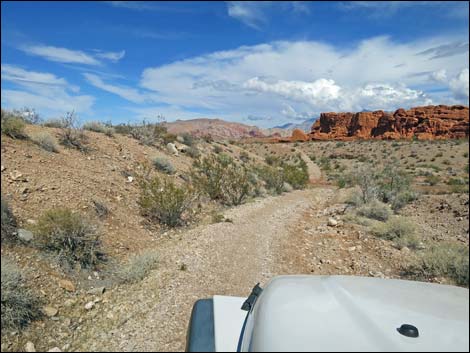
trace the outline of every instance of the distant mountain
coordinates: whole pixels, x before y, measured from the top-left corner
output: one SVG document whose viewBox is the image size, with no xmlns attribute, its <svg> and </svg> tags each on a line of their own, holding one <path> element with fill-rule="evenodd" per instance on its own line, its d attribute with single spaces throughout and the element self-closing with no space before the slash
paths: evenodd
<svg viewBox="0 0 470 353">
<path fill-rule="evenodd" d="M 258 127 L 235 122 L 230 122 L 219 119 L 215 119 L 201 118 L 203 119 L 180 120 L 164 123 L 170 133 L 177 134 L 188 133 L 200 137 L 210 135 L 215 139 L 237 139 L 251 137 L 265 137 L 276 133 L 282 136 L 288 136 L 291 132 L 278 128 L 263 129 Z"/>
<path fill-rule="evenodd" d="M 314 123 L 318 118 L 319 117 L 312 117 L 314 118 L 307 119 L 300 123 L 288 123 L 281 125 L 276 126 L 273 128 L 278 129 L 291 130 L 296 129 L 300 129 L 307 132 L 310 132 L 311 128 Z"/>
</svg>

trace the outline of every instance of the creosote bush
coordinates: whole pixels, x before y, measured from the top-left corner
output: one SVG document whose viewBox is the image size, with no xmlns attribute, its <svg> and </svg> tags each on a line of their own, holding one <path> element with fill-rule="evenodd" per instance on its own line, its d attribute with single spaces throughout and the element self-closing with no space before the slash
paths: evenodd
<svg viewBox="0 0 470 353">
<path fill-rule="evenodd" d="M 357 214 L 361 216 L 380 221 L 387 221 L 392 214 L 393 213 L 389 206 L 377 200 L 373 200 L 365 204 L 357 209 Z"/>
<path fill-rule="evenodd" d="M 115 131 L 113 127 L 102 123 L 94 121 L 89 121 L 91 122 L 88 122 L 83 125 L 83 129 L 99 133 L 102 133 L 110 137 L 114 136 Z"/>
<path fill-rule="evenodd" d="M 3 335 L 3 330 L 16 330 L 21 329 L 28 325 L 31 321 L 41 318 L 40 303 L 38 299 L 26 285 L 25 281 L 18 268 L 13 263 L 2 257 L 1 260 L 1 326 Z"/>
<path fill-rule="evenodd" d="M 165 177 L 142 177 L 139 181 L 141 191 L 138 203 L 141 208 L 142 214 L 151 220 L 170 227 L 178 226 L 183 224 L 185 213 L 190 209 L 197 198 L 197 195 L 191 186 L 185 185 L 179 186 L 170 179 Z"/>
<path fill-rule="evenodd" d="M 59 152 L 55 140 L 50 134 L 43 132 L 39 133 L 38 133 L 31 136 L 32 141 L 43 149 L 49 152 L 53 152 L 55 153 Z"/>
<path fill-rule="evenodd" d="M 34 230 L 37 246 L 45 250 L 57 254 L 62 265 L 66 265 L 73 269 L 78 264 L 81 268 L 92 269 L 96 268 L 99 263 L 105 259 L 104 254 L 100 248 L 99 234 L 96 227 L 87 220 L 81 215 L 65 208 L 56 208 L 46 212 L 39 218 Z"/>
<path fill-rule="evenodd" d="M 372 229 L 372 233 L 377 236 L 384 239 L 389 240 L 394 240 L 398 238 L 402 238 L 414 236 L 415 231 L 415 227 L 413 223 L 407 219 L 403 217 L 399 216 L 393 216 L 385 223 L 376 226 Z"/>
<path fill-rule="evenodd" d="M 82 152 L 87 152 L 88 148 L 86 145 L 87 141 L 87 137 L 84 132 L 84 130 L 78 127 L 77 122 L 77 118 L 74 112 L 68 112 L 62 119 L 62 126 L 59 133 L 59 142 L 64 146 L 70 148 L 76 149 Z"/>
<path fill-rule="evenodd" d="M 218 155 L 211 155 L 195 161 L 193 165 L 192 179 L 195 186 L 203 193 L 209 196 L 212 200 L 216 200 L 225 205 L 238 205 L 244 202 L 252 191 L 252 185 L 250 182 L 249 172 L 246 167 L 238 164 L 228 155 L 222 153 Z"/>
</svg>

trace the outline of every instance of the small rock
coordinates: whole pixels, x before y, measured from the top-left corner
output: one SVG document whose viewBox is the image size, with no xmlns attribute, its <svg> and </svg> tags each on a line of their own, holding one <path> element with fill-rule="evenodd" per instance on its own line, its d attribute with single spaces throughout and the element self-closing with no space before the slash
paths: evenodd
<svg viewBox="0 0 470 353">
<path fill-rule="evenodd" d="M 32 225 L 36 225 L 37 223 L 37 221 L 33 219 L 28 219 L 27 218 L 26 223 Z"/>
<path fill-rule="evenodd" d="M 411 250 L 407 247 L 405 246 L 401 248 L 401 251 L 407 253 L 411 252 L 409 251 Z"/>
<path fill-rule="evenodd" d="M 338 225 L 338 221 L 333 218 L 329 218 L 327 224 L 329 226 L 333 227 Z"/>
<path fill-rule="evenodd" d="M 23 187 L 19 189 L 20 194 L 26 194 L 30 192 L 29 188 L 27 187 Z"/>
<path fill-rule="evenodd" d="M 104 293 L 106 289 L 105 287 L 96 287 L 98 288 L 94 288 L 87 291 L 87 294 L 96 295 L 100 295 Z"/>
<path fill-rule="evenodd" d="M 94 309 L 93 308 L 95 304 L 92 300 L 91 302 L 88 302 L 87 305 L 86 303 L 84 307 L 87 311 L 88 310 Z"/>
<path fill-rule="evenodd" d="M 62 352 L 59 347 L 56 347 L 52 348 L 46 352 Z"/>
<path fill-rule="evenodd" d="M 65 299 L 64 306 L 69 308 L 70 307 L 74 306 L 76 304 L 76 300 L 72 299 L 67 299 L 66 301 Z"/>
<path fill-rule="evenodd" d="M 75 286 L 71 281 L 67 280 L 60 280 L 59 283 L 59 287 L 60 287 L 66 290 L 66 291 L 73 292 L 76 290 Z"/>
<path fill-rule="evenodd" d="M 1 165 L 1 172 L 5 171 L 6 169 L 4 165 Z"/>
<path fill-rule="evenodd" d="M 36 352 L 36 350 L 34 344 L 32 342 L 28 341 L 25 346 L 25 352 Z"/>
<path fill-rule="evenodd" d="M 167 150 L 171 153 L 177 156 L 178 155 L 178 151 L 175 145 L 176 144 L 170 143 L 168 143 L 167 146 Z"/>
<path fill-rule="evenodd" d="M 130 183 L 132 183 L 134 179 L 132 176 L 128 176 L 127 178 L 127 182 Z"/>
<path fill-rule="evenodd" d="M 21 173 L 17 171 L 14 171 L 10 173 L 10 176 L 13 181 L 15 181 L 19 180 L 23 177 L 22 173 Z"/>
<path fill-rule="evenodd" d="M 356 250 L 356 247 L 354 246 L 350 247 L 349 246 L 348 251 L 350 251 L 351 252 Z"/>
<path fill-rule="evenodd" d="M 17 231 L 18 237 L 19 239 L 26 242 L 29 242 L 33 240 L 34 236 L 32 232 L 25 229 L 18 229 L 18 233 Z"/>
<path fill-rule="evenodd" d="M 45 315 L 49 317 L 53 317 L 53 316 L 57 315 L 58 311 L 58 309 L 53 307 L 47 306 L 45 307 L 43 307 L 42 311 L 43 311 Z"/>
</svg>

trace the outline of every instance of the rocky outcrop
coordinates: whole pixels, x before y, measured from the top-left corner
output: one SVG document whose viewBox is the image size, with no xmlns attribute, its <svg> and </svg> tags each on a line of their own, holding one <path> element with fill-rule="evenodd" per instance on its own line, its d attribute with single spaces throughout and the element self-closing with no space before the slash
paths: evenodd
<svg viewBox="0 0 470 353">
<path fill-rule="evenodd" d="M 415 107 L 408 110 L 398 109 L 393 114 L 382 111 L 351 113 L 322 113 L 319 119 L 315 122 L 309 135 L 310 139 L 317 140 L 325 140 L 329 139 L 340 140 L 367 139 L 409 139 L 413 138 L 424 139 L 464 138 L 469 136 L 469 108 L 458 104 L 453 106 L 438 105 L 434 106 Z"/>
</svg>

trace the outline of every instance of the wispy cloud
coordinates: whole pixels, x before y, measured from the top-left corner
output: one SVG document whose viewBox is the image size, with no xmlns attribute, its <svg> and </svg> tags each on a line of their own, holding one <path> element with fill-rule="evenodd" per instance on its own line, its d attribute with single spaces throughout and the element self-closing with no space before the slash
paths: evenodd
<svg viewBox="0 0 470 353">
<path fill-rule="evenodd" d="M 104 82 L 99 76 L 93 74 L 87 73 L 82 74 L 88 82 L 92 85 L 103 90 L 117 95 L 125 99 L 134 103 L 143 103 L 150 100 L 150 96 L 140 92 L 135 88 L 119 85 L 115 85 Z"/>
<path fill-rule="evenodd" d="M 132 10 L 137 11 L 150 11 L 173 12 L 179 13 L 184 12 L 194 12 L 198 10 L 188 7 L 182 2 L 177 2 L 143 1 L 104 1 L 104 3 L 116 8 L 120 8 Z"/>
<path fill-rule="evenodd" d="M 64 78 L 60 78 L 53 74 L 45 72 L 30 71 L 13 65 L 2 64 L 1 69 L 2 74 L 1 79 L 12 83 L 16 87 L 6 88 L 2 85 L 1 95 L 2 101 L 2 105 L 11 108 L 21 108 L 25 106 L 30 106 L 47 115 L 60 115 L 68 111 L 74 110 L 78 112 L 90 112 L 96 98 L 89 95 L 76 95 L 81 89 L 77 86 L 69 84 Z"/>
<path fill-rule="evenodd" d="M 65 48 L 45 45 L 23 45 L 18 48 L 29 55 L 38 56 L 50 61 L 71 64 L 77 64 L 97 66 L 102 64 L 101 58 L 112 62 L 116 62 L 123 58 L 125 54 L 125 50 L 118 52 L 108 52 L 100 50 L 95 50 L 96 54 L 86 53 L 80 50 L 73 50 Z"/>
<path fill-rule="evenodd" d="M 109 60 L 112 62 L 116 62 L 122 59 L 125 55 L 125 50 L 124 50 L 117 52 L 106 52 L 98 50 L 95 51 L 97 52 L 95 55 L 96 57 L 104 59 Z"/>
<path fill-rule="evenodd" d="M 465 53 L 469 51 L 469 42 L 455 42 L 453 43 L 441 45 L 427 49 L 416 54 L 417 55 L 431 56 L 429 60 L 448 57 L 460 54 Z"/>
</svg>

